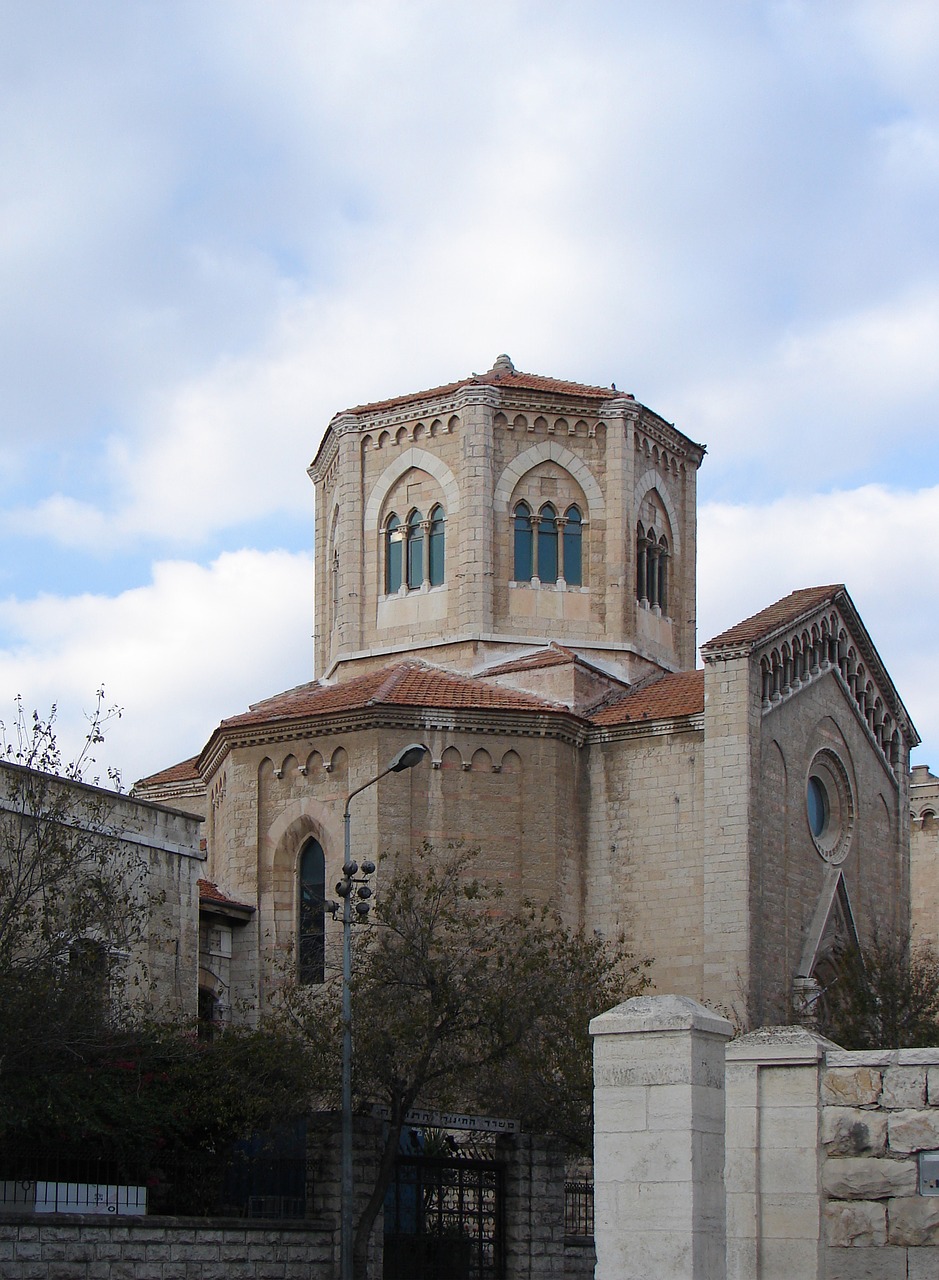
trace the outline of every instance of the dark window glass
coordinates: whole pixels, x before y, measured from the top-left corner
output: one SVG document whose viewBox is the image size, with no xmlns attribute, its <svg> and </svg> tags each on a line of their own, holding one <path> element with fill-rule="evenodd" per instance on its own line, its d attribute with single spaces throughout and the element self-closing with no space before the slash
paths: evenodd
<svg viewBox="0 0 939 1280">
<path fill-rule="evenodd" d="M 818 839 L 823 833 L 828 823 L 830 808 L 828 795 L 824 785 L 818 777 L 813 776 L 809 778 L 807 790 L 807 807 L 809 823 L 812 834 Z"/>
<path fill-rule="evenodd" d="M 583 578 L 582 567 L 582 525 L 581 514 L 576 506 L 570 506 L 566 512 L 567 524 L 564 529 L 564 579 L 569 585 L 578 586 L 582 585 Z"/>
<path fill-rule="evenodd" d="M 300 983 L 311 984 L 323 983 L 325 975 L 325 859 L 323 849 L 317 840 L 311 838 L 302 849 L 299 867 L 299 900 L 298 973 Z"/>
<path fill-rule="evenodd" d="M 402 584 L 402 550 L 404 538 L 404 531 L 399 520 L 396 515 L 390 515 L 386 525 L 386 564 L 385 577 L 386 593 L 391 594 L 397 592 Z"/>
<path fill-rule="evenodd" d="M 539 512 L 540 522 L 538 529 L 538 577 L 541 582 L 549 583 L 556 582 L 558 574 L 558 534 L 556 521 L 557 513 L 552 504 L 544 504 Z"/>
<path fill-rule="evenodd" d="M 423 517 L 420 512 L 415 510 L 408 518 L 407 563 L 407 584 L 409 589 L 415 589 L 421 587 L 423 580 L 423 556 L 424 540 L 422 526 Z"/>
<path fill-rule="evenodd" d="M 529 581 L 532 576 L 532 557 L 533 551 L 531 517 L 530 508 L 524 503 L 520 503 L 515 507 L 514 520 L 514 581 Z"/>
<path fill-rule="evenodd" d="M 441 585 L 444 581 L 445 547 L 445 520 L 443 508 L 438 505 L 433 508 L 430 514 L 429 557 L 430 566 L 429 570 L 430 582 L 432 586 Z"/>
</svg>

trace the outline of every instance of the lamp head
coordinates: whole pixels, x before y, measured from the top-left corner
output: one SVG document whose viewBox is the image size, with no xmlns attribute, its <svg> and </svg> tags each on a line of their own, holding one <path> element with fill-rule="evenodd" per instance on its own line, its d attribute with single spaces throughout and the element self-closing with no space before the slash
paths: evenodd
<svg viewBox="0 0 939 1280">
<path fill-rule="evenodd" d="M 418 743 L 412 743 L 401 749 L 395 756 L 388 766 L 389 772 L 398 772 L 412 768 L 422 760 L 427 751 L 426 747 Z"/>
</svg>

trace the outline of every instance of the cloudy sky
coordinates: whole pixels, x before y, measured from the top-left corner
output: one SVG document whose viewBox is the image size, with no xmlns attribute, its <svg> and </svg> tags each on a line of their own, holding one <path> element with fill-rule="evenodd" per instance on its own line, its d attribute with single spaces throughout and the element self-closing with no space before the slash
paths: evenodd
<svg viewBox="0 0 939 1280">
<path fill-rule="evenodd" d="M 462 377 L 507 351 L 520 369 L 627 389 L 709 448 L 700 476 L 699 642 L 797 586 L 845 581 L 925 742 L 913 759 L 939 766 L 939 24 L 935 0 L 140 0 L 0 0 L 0 719 L 18 694 L 42 709 L 55 700 L 69 747 L 100 682 L 125 711 L 104 755 L 131 780 L 197 752 L 220 717 L 312 676 L 312 487 L 304 471 L 337 408 Z"/>
</svg>

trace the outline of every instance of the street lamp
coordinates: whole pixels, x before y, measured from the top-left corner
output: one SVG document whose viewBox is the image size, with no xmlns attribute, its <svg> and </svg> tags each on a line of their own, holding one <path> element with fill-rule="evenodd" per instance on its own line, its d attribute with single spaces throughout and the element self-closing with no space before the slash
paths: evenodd
<svg viewBox="0 0 939 1280">
<path fill-rule="evenodd" d="M 412 768 L 422 760 L 427 750 L 422 744 L 412 743 L 401 749 L 382 772 L 351 792 L 346 799 L 343 816 L 344 832 L 344 863 L 342 869 L 343 879 L 336 884 L 336 892 L 342 899 L 343 955 L 342 985 L 342 1093 L 341 1200 L 341 1280 L 353 1280 L 353 1169 L 352 1146 L 352 1034 L 351 1011 L 351 928 L 354 896 L 356 913 L 363 921 L 369 913 L 371 890 L 365 880 L 356 880 L 360 867 L 351 857 L 350 822 L 350 803 L 355 796 L 392 772 L 397 773 Z M 365 860 L 360 871 L 367 877 L 375 872 L 375 863 Z"/>
</svg>

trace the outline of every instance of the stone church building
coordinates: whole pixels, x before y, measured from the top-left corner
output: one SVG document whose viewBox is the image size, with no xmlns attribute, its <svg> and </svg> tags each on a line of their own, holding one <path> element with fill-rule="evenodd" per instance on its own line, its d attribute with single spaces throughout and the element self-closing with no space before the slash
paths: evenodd
<svg viewBox="0 0 939 1280">
<path fill-rule="evenodd" d="M 569 923 L 627 936 L 636 955 L 652 957 L 654 989 L 692 996 L 760 1024 L 781 1020 L 790 1001 L 812 1001 L 834 939 L 906 921 L 910 910 L 909 753 L 919 738 L 844 586 L 799 589 L 702 645 L 703 669 L 695 670 L 696 476 L 706 451 L 628 393 L 521 373 L 502 355 L 490 370 L 441 387 L 349 409 L 331 420 L 309 470 L 316 492 L 315 679 L 223 720 L 197 757 L 137 783 L 134 794 L 204 816 L 207 864 L 201 886 L 200 1007 L 210 1016 L 265 1009 L 286 970 L 311 983 L 324 976 L 324 907 L 343 862 L 342 810 L 348 793 L 377 776 L 405 743 L 421 742 L 428 753 L 416 769 L 382 778 L 352 802 L 352 848 L 358 859 L 461 839 L 481 850 L 478 870 L 516 894 L 554 903 Z"/>
</svg>

